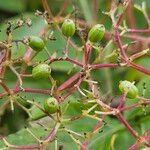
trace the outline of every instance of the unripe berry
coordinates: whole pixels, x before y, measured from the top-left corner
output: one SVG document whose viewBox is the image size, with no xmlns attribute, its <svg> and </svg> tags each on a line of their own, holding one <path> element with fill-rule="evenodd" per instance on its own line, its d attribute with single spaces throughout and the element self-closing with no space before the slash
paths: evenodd
<svg viewBox="0 0 150 150">
<path fill-rule="evenodd" d="M 61 30 L 62 28 L 62 32 L 66 37 L 70 37 L 74 35 L 75 31 L 75 26 L 74 22 L 70 19 L 66 19 L 63 23 L 62 26 Z"/>
<path fill-rule="evenodd" d="M 48 98 L 46 101 L 45 99 L 44 106 L 45 111 L 51 114 L 52 114 L 56 112 L 57 112 L 57 111 L 59 107 L 58 108 L 58 103 L 56 99 L 52 97 Z"/>
<path fill-rule="evenodd" d="M 43 40 L 39 37 L 35 36 L 31 36 L 29 39 L 29 45 L 32 49 L 36 51 L 40 51 L 44 49 L 45 45 Z"/>
<path fill-rule="evenodd" d="M 133 99 L 137 97 L 138 95 L 138 89 L 134 84 L 130 82 L 125 80 L 126 81 L 120 81 L 119 88 L 121 92 L 123 92 L 127 93 L 127 97 Z"/>
<path fill-rule="evenodd" d="M 46 79 L 50 76 L 51 70 L 50 66 L 46 64 L 41 64 L 37 65 L 37 66 L 33 68 L 32 73 L 32 77 L 35 79 Z"/>
<path fill-rule="evenodd" d="M 105 28 L 104 25 L 100 24 L 96 24 L 98 25 L 93 26 L 89 32 L 88 35 L 88 39 L 91 40 L 89 41 L 94 43 L 100 41 L 103 37 L 105 32 Z"/>
</svg>

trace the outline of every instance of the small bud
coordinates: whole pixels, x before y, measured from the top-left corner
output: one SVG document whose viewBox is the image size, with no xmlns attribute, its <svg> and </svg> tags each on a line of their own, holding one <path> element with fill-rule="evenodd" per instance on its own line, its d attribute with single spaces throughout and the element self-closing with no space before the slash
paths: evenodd
<svg viewBox="0 0 150 150">
<path fill-rule="evenodd" d="M 50 76 L 51 70 L 50 66 L 46 64 L 41 64 L 37 65 L 37 66 L 33 68 L 32 73 L 32 77 L 35 79 L 46 79 Z"/>
<path fill-rule="evenodd" d="M 133 99 L 137 97 L 138 95 L 138 88 L 134 85 L 135 84 L 128 81 L 124 80 L 126 81 L 120 81 L 119 88 L 121 92 L 126 93 L 127 93 L 127 97 Z"/>
<path fill-rule="evenodd" d="M 26 23 L 28 27 L 32 26 L 32 22 L 30 18 L 27 18 Z"/>
<path fill-rule="evenodd" d="M 36 16 L 40 16 L 44 14 L 40 11 L 38 10 L 36 10 L 35 14 Z"/>
<path fill-rule="evenodd" d="M 44 19 L 45 18 L 49 18 L 48 10 L 47 12 L 46 10 L 43 14 Z"/>
<path fill-rule="evenodd" d="M 75 31 L 75 26 L 74 22 L 70 19 L 67 19 L 63 22 L 62 27 L 62 32 L 66 37 L 70 37 L 74 35 Z"/>
<path fill-rule="evenodd" d="M 93 26 L 89 32 L 88 35 L 88 39 L 91 40 L 89 41 L 94 43 L 100 41 L 103 37 L 105 32 L 105 28 L 104 25 L 100 24 L 96 24 L 98 25 Z"/>
<path fill-rule="evenodd" d="M 23 26 L 24 21 L 20 19 L 19 18 L 16 22 L 17 27 L 15 28 L 18 28 L 22 26 Z"/>
<path fill-rule="evenodd" d="M 24 37 L 22 41 L 23 43 L 29 45 L 29 39 L 26 37 Z"/>
</svg>

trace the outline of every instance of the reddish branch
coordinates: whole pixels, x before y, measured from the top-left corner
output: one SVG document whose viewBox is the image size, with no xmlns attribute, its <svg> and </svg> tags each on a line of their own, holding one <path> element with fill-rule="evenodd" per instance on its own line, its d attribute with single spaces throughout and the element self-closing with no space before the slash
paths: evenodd
<svg viewBox="0 0 150 150">
<path fill-rule="evenodd" d="M 68 57 L 63 57 L 65 58 L 60 57 L 62 58 L 49 58 L 49 61 L 45 61 L 51 63 L 52 63 L 56 61 L 67 61 L 82 68 L 83 66 L 81 63 L 75 60 Z"/>
<path fill-rule="evenodd" d="M 79 72 L 75 74 L 67 80 L 57 88 L 57 92 L 59 92 L 66 89 L 67 87 L 68 89 L 71 85 L 72 84 L 76 81 L 81 77 L 81 73 Z"/>
<path fill-rule="evenodd" d="M 119 67 L 119 64 L 115 64 L 112 63 L 108 64 L 95 64 L 91 65 L 91 68 L 94 69 L 107 68 L 115 68 Z"/>
<path fill-rule="evenodd" d="M 81 92 L 80 90 L 80 86 L 83 80 L 89 77 L 89 71 L 104 68 L 114 68 L 126 66 L 124 67 L 130 67 L 145 74 L 150 75 L 150 70 L 146 69 L 146 68 L 134 63 L 130 61 L 128 56 L 126 53 L 119 31 L 119 27 L 121 24 L 126 13 L 122 13 L 116 21 L 111 15 L 114 29 L 114 40 L 116 44 L 119 49 L 119 53 L 121 57 L 122 62 L 119 64 L 115 63 L 95 64 L 90 64 L 89 61 L 91 52 L 93 47 L 89 42 L 85 43 L 83 55 L 82 62 L 72 59 L 68 57 L 54 58 L 49 58 L 44 62 L 48 63 L 52 63 L 56 61 L 66 61 L 80 67 L 83 70 L 81 70 L 70 77 L 64 82 L 56 88 L 54 92 L 54 96 L 59 99 L 59 95 L 62 98 L 60 103 L 66 100 L 68 96 L 72 94 L 77 91 Z M 102 115 L 101 120 L 97 122 L 93 129 L 91 133 L 91 137 L 85 139 L 79 147 L 83 150 L 87 150 L 88 145 L 89 141 L 93 135 L 95 133 L 101 128 L 104 120 L 107 115 L 109 115 L 109 112 L 117 112 L 112 114 L 120 121 L 136 140 L 137 140 L 135 144 L 130 147 L 129 150 L 135 150 L 143 143 L 148 146 L 147 142 L 150 140 L 150 136 L 145 135 L 141 136 L 138 136 L 138 133 L 134 130 L 121 113 L 122 112 L 133 109 L 137 107 L 141 106 L 141 104 L 149 105 L 150 104 L 149 100 L 143 98 L 143 99 L 139 97 L 141 103 L 137 103 L 127 106 L 123 105 L 126 99 L 126 94 L 123 94 L 120 100 L 120 104 L 117 108 L 113 108 L 108 105 L 104 103 L 102 98 L 98 92 L 97 86 L 94 85 L 94 83 L 88 83 L 91 89 L 96 102 L 99 106 L 103 108 L 105 115 Z M 10 89 L 0 80 L 0 84 L 6 92 L 0 93 L 0 98 L 9 94 L 16 94 L 20 92 L 34 93 L 41 94 L 45 94 L 50 95 L 51 91 L 50 89 L 41 89 L 27 88 L 21 89 L 17 81 L 16 85 L 14 89 Z M 20 75 L 25 73 L 31 58 L 32 51 L 29 47 L 23 57 L 23 59 L 25 64 L 20 71 Z M 59 122 L 58 124 L 50 130 L 48 134 L 45 138 L 43 142 L 48 143 L 52 141 L 55 137 L 60 126 Z M 48 5 L 47 0 L 41 0 L 45 10 L 48 11 L 49 17 L 53 22 L 54 17 Z M 35 149 L 40 147 L 40 145 L 21 146 L 11 145 L 11 148 L 20 149 Z M 150 28 L 146 29 L 131 29 L 125 30 L 130 33 L 150 33 Z M 65 8 L 68 6 L 69 1 L 66 0 L 66 2 L 60 11 L 59 15 L 63 13 Z M 125 0 L 126 4 L 125 9 L 131 1 L 131 0 Z M 93 3 L 93 8 L 97 8 L 96 3 L 98 3 L 94 0 Z M 39 34 L 40 36 L 44 34 L 45 30 L 41 30 Z M 4 56 L 2 54 L 0 57 L 1 60 L 0 63 L 4 60 Z M 61 96 L 62 92 L 66 92 L 65 96 Z M 97 17 L 94 12 L 94 18 L 96 21 Z M 10 58 L 11 54 L 9 53 L 6 58 Z M 8 48 L 7 49 L 7 53 L 10 52 Z M 140 37 L 136 36 L 136 40 Z M 1 66 L 0 71 L 1 73 L 2 71 Z M 20 76 L 22 80 L 23 76 Z M 131 17 L 130 20 L 131 22 Z"/>
<path fill-rule="evenodd" d="M 130 66 L 135 69 L 148 75 L 150 75 L 150 70 L 147 69 L 137 64 L 130 62 L 129 65 Z"/>
<path fill-rule="evenodd" d="M 31 150 L 29 149 L 33 150 L 40 148 L 39 147 L 39 145 L 26 145 L 22 146 L 12 145 L 8 147 L 15 149 L 13 148 L 21 150 L 23 150 L 21 149 L 28 150 L 26 149 Z"/>
<path fill-rule="evenodd" d="M 89 62 L 90 55 L 92 50 L 92 46 L 88 43 L 87 42 L 84 46 L 84 53 L 83 62 L 83 66 L 86 68 Z"/>
<path fill-rule="evenodd" d="M 40 89 L 27 88 L 21 89 L 22 88 L 19 88 L 15 89 L 10 89 L 10 91 L 11 91 L 15 94 L 19 93 L 20 92 L 34 93 L 41 94 L 45 94 L 50 95 L 50 90 Z M 10 93 L 7 92 L 3 92 L 5 93 L 0 93 L 0 98 L 2 98 L 2 97 L 7 95 Z"/>
<path fill-rule="evenodd" d="M 138 134 L 137 133 L 129 124 L 124 118 L 121 113 L 120 113 L 116 115 L 118 119 L 126 128 L 131 134 L 133 136 L 136 138 L 138 137 Z"/>
<path fill-rule="evenodd" d="M 125 52 L 125 48 L 124 50 L 120 37 L 118 29 L 118 27 L 115 27 L 115 34 L 114 32 L 115 42 L 116 42 L 119 49 L 120 49 L 120 53 L 122 57 L 122 58 L 126 63 L 128 61 L 128 57 Z"/>
<path fill-rule="evenodd" d="M 150 33 L 150 28 L 148 29 L 128 29 L 125 31 L 132 33 Z"/>
</svg>

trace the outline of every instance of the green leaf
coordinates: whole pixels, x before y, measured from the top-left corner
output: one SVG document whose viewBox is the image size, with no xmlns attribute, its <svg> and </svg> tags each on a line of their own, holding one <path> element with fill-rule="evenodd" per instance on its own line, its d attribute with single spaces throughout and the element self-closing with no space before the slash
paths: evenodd
<svg viewBox="0 0 150 150">
<path fill-rule="evenodd" d="M 22 145 L 26 145 L 37 144 L 38 142 L 34 139 L 32 135 L 28 133 L 26 129 L 23 129 L 18 132 L 14 134 L 12 134 L 7 137 L 6 138 L 7 141 L 11 144 Z M 36 127 L 34 128 L 30 128 L 31 131 L 38 137 L 43 137 L 47 135 L 47 131 L 46 131 L 41 127 Z M 3 144 L 4 146 L 2 139 L 0 142 L 0 148 L 3 148 Z"/>
<path fill-rule="evenodd" d="M 146 78 L 142 78 L 144 79 L 140 81 L 137 85 L 137 86 L 139 90 L 140 95 L 141 97 L 144 91 L 144 97 L 149 98 L 150 98 L 150 85 L 149 87 L 150 82 L 150 78 L 148 77 L 144 77 Z M 146 86 L 146 89 L 143 88 L 145 88 Z M 144 86 L 145 83 L 145 87 Z"/>
<path fill-rule="evenodd" d="M 32 106 L 31 110 L 30 108 L 31 117 L 28 119 L 33 120 L 37 120 L 46 116 L 46 114 L 34 105 L 35 106 Z"/>
<path fill-rule="evenodd" d="M 17 45 L 14 43 L 12 46 L 12 59 L 16 59 L 21 57 L 21 55 L 22 57 L 25 52 L 26 51 L 25 46 L 24 44 L 20 43 Z"/>
</svg>

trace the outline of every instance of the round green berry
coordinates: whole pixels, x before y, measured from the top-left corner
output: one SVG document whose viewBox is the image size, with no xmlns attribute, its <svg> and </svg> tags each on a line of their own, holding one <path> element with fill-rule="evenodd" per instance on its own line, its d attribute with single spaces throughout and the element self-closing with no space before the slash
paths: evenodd
<svg viewBox="0 0 150 150">
<path fill-rule="evenodd" d="M 128 81 L 124 80 L 126 81 L 120 81 L 119 88 L 121 92 L 123 92 L 127 93 L 127 97 L 133 99 L 137 97 L 138 95 L 138 88 L 134 85 L 135 84 Z"/>
<path fill-rule="evenodd" d="M 33 68 L 32 73 L 32 77 L 35 79 L 46 79 L 50 76 L 51 70 L 50 66 L 46 64 L 41 64 L 37 65 L 37 66 Z"/>
<path fill-rule="evenodd" d="M 73 20 L 69 19 L 67 19 L 63 22 L 62 26 L 61 30 L 62 28 L 62 32 L 66 37 L 70 37 L 74 35 L 75 31 L 75 22 L 74 24 Z"/>
<path fill-rule="evenodd" d="M 45 99 L 44 106 L 45 111 L 51 114 L 52 114 L 56 112 L 57 112 L 57 111 L 59 107 L 58 108 L 58 103 L 56 99 L 52 97 L 48 98 L 46 101 Z"/>
<path fill-rule="evenodd" d="M 29 45 L 32 49 L 36 51 L 40 51 L 44 49 L 45 45 L 44 41 L 39 37 L 35 36 L 31 36 L 29 39 Z"/>
<path fill-rule="evenodd" d="M 91 42 L 95 43 L 99 41 L 103 38 L 105 32 L 105 28 L 104 25 L 100 24 L 96 24 L 98 25 L 93 26 L 89 32 L 88 34 L 88 38 L 90 41 Z"/>
</svg>

